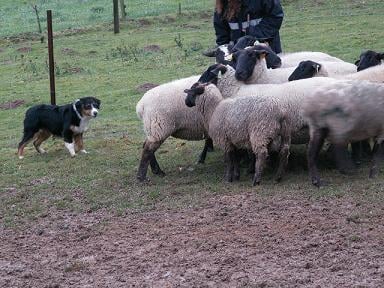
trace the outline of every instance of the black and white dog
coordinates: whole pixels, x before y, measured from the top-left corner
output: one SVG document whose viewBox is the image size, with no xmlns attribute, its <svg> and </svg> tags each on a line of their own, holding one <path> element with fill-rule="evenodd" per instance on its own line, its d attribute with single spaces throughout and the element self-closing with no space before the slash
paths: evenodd
<svg viewBox="0 0 384 288">
<path fill-rule="evenodd" d="M 53 105 L 37 105 L 30 108 L 26 111 L 24 122 L 24 134 L 22 139 L 18 146 L 18 155 L 21 160 L 24 156 L 24 147 L 34 138 L 33 145 L 39 153 L 47 153 L 40 146 L 42 142 L 46 140 L 52 135 L 64 138 L 65 147 L 69 150 L 70 155 L 73 157 L 79 151 L 87 153 L 83 145 L 83 133 L 88 130 L 89 121 L 97 116 L 100 108 L 101 101 L 93 97 L 86 97 L 76 100 L 71 104 L 59 106 Z"/>
</svg>

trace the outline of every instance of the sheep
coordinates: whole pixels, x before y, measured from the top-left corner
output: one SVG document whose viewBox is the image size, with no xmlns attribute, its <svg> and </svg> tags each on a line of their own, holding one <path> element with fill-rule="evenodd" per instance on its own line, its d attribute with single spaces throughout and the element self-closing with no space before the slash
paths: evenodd
<svg viewBox="0 0 384 288">
<path fill-rule="evenodd" d="M 306 123 L 301 112 L 301 107 L 303 100 L 312 89 L 316 87 L 320 87 L 325 84 L 337 81 L 336 79 L 323 77 L 313 78 L 279 84 L 245 84 L 235 78 L 235 71 L 232 67 L 227 65 L 218 64 L 210 67 L 203 73 L 199 80 L 200 83 L 212 82 L 216 83 L 224 98 L 248 96 L 263 98 L 270 98 L 275 100 L 286 114 L 289 119 L 290 127 L 292 134 L 292 144 L 304 144 L 309 142 L 309 136 Z M 219 69 L 222 75 L 219 78 L 215 73 L 211 73 L 211 70 L 216 70 Z"/>
<path fill-rule="evenodd" d="M 146 137 L 143 147 L 142 156 L 137 176 L 139 181 L 145 181 L 148 165 L 150 163 L 153 173 L 162 176 L 166 174 L 160 168 L 154 153 L 169 136 L 190 140 L 202 140 L 207 138 L 207 134 L 202 124 L 202 119 L 199 113 L 196 113 L 195 109 L 187 109 L 184 104 L 183 100 L 183 91 L 197 81 L 200 76 L 193 76 L 157 86 L 146 92 L 136 106 L 136 113 L 143 123 L 144 130 Z M 200 162 L 204 161 L 207 148 L 207 144 L 200 158 Z"/>
<path fill-rule="evenodd" d="M 384 64 L 380 64 L 380 65 L 373 66 L 365 69 L 358 72 L 345 75 L 338 77 L 342 79 L 357 80 L 368 80 L 371 82 L 383 83 L 384 81 Z"/>
<path fill-rule="evenodd" d="M 301 61 L 297 67 L 288 78 L 288 81 L 292 81 L 297 80 L 320 76 L 327 77 L 336 77 L 343 78 L 343 75 L 346 75 L 357 72 L 357 67 L 353 64 L 346 62 L 320 62 L 318 63 L 311 60 L 307 60 L 305 61 Z"/>
<path fill-rule="evenodd" d="M 160 176 L 166 175 L 160 168 L 155 156 L 156 151 L 169 136 L 187 140 L 200 140 L 207 139 L 204 148 L 199 158 L 199 163 L 204 163 L 208 149 L 213 148 L 212 142 L 203 126 L 201 115 L 192 109 L 188 109 L 183 102 L 184 90 L 189 87 L 199 79 L 199 76 L 193 76 L 157 86 L 146 92 L 136 105 L 136 111 L 138 118 L 142 120 L 144 131 L 146 135 L 141 158 L 137 175 L 139 181 L 145 181 L 149 164 L 153 173 Z"/>
<path fill-rule="evenodd" d="M 273 69 L 279 68 L 281 65 L 281 60 L 279 56 L 270 48 L 268 44 L 257 41 L 255 37 L 249 35 L 245 35 L 237 40 L 236 44 L 225 44 L 219 46 L 213 50 L 209 51 L 203 53 L 203 55 L 210 57 L 216 57 L 216 63 L 219 63 L 232 66 L 235 64 L 232 60 L 232 53 L 239 51 L 246 48 L 255 46 L 257 48 L 267 50 L 268 54 L 266 58 L 267 67 Z"/>
<path fill-rule="evenodd" d="M 226 177 L 227 181 L 239 180 L 240 175 L 239 168 L 239 160 L 238 153 L 239 149 L 245 149 L 253 151 L 256 158 L 253 182 L 254 186 L 260 183 L 262 173 L 265 162 L 268 155 L 268 150 L 273 146 L 273 142 L 280 138 L 280 144 L 279 151 L 280 161 L 278 170 L 276 174 L 276 180 L 280 181 L 288 161 L 290 140 L 290 134 L 284 113 L 272 99 L 245 96 L 231 99 L 224 99 L 220 91 L 214 84 L 204 83 L 195 83 L 190 89 L 186 89 L 187 96 L 184 103 L 189 107 L 196 107 L 201 114 L 204 120 L 204 124 L 208 133 L 215 145 L 219 146 L 225 153 L 227 160 Z"/>
<path fill-rule="evenodd" d="M 260 84 L 274 84 L 288 82 L 290 75 L 295 71 L 300 71 L 300 67 L 296 69 L 294 67 L 275 69 L 276 70 L 267 69 L 264 58 L 268 51 L 252 47 L 237 52 L 232 55 L 235 62 L 236 78 L 249 84 L 251 83 Z M 320 69 L 317 69 L 317 76 L 330 76 L 349 73 L 356 72 L 356 66 L 353 64 L 345 62 L 321 62 Z"/>
<path fill-rule="evenodd" d="M 309 125 L 310 135 L 310 140 L 308 148 L 308 164 L 310 177 L 313 185 L 319 187 L 324 184 L 320 179 L 317 167 L 317 161 L 320 150 L 326 138 L 336 146 L 342 146 L 352 141 L 358 141 L 373 137 L 375 138 L 375 142 L 373 150 L 373 157 L 371 165 L 369 177 L 371 178 L 375 176 L 377 172 L 377 166 L 380 155 L 383 151 L 384 129 L 383 112 L 384 114 L 384 85 L 365 81 L 357 81 L 347 80 L 326 85 L 316 90 L 308 96 L 303 105 L 303 112 Z"/>
<path fill-rule="evenodd" d="M 355 64 L 357 67 L 357 71 L 360 71 L 366 69 L 366 68 L 382 64 L 382 62 L 384 59 L 384 53 L 380 53 L 370 50 L 369 50 L 362 52 L 360 55 L 359 60 L 356 61 Z"/>
<path fill-rule="evenodd" d="M 281 53 L 277 55 L 281 58 L 282 63 L 281 68 L 294 67 L 296 67 L 301 61 L 308 60 L 318 61 L 337 62 L 346 62 L 341 59 L 322 52 L 302 51 L 301 52 L 285 53 Z"/>
</svg>

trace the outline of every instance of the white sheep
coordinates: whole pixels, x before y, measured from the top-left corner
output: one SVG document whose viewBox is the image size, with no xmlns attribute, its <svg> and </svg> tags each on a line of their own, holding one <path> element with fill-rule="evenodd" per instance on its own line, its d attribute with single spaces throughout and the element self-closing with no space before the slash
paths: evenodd
<svg viewBox="0 0 384 288">
<path fill-rule="evenodd" d="M 302 65 L 306 69 L 309 64 L 305 65 L 301 62 L 298 68 L 294 67 L 274 69 L 267 69 L 265 60 L 265 56 L 268 52 L 267 51 L 253 48 L 248 48 L 232 54 L 235 64 L 236 74 L 236 78 L 249 84 L 253 83 L 256 84 L 274 84 L 288 82 L 289 78 L 293 75 L 302 73 Z M 348 74 L 356 71 L 356 66 L 353 64 L 345 62 L 328 62 L 324 61 L 319 64 L 308 60 L 317 66 L 315 68 L 316 75 L 310 75 L 313 76 L 329 76 L 329 77 Z M 302 77 L 299 79 L 306 78 L 310 78 L 308 77 Z"/>
<path fill-rule="evenodd" d="M 202 140 L 207 138 L 207 133 L 203 127 L 201 115 L 194 109 L 188 109 L 184 103 L 184 90 L 189 87 L 199 79 L 199 75 L 181 79 L 160 85 L 146 92 L 136 105 L 136 112 L 138 116 L 143 122 L 143 126 L 146 137 L 143 147 L 142 156 L 137 176 L 140 181 L 145 181 L 149 163 L 154 174 L 162 175 L 166 174 L 160 168 L 154 153 L 167 138 L 171 136 L 178 138 L 189 140 Z M 206 146 L 201 157 L 205 158 Z"/>
<path fill-rule="evenodd" d="M 304 51 L 299 51 L 301 52 L 286 53 L 282 53 L 277 55 L 281 58 L 282 63 L 281 68 L 292 67 L 296 67 L 301 61 L 310 60 L 318 62 L 318 61 L 337 62 L 346 62 L 341 59 L 322 52 Z"/>
<path fill-rule="evenodd" d="M 215 73 L 210 74 L 205 72 L 206 77 L 201 76 L 200 81 L 204 83 L 215 81 L 224 98 L 235 97 L 250 96 L 262 98 L 270 98 L 277 102 L 280 107 L 286 114 L 290 124 L 291 125 L 290 130 L 292 133 L 292 144 L 301 144 L 308 143 L 309 137 L 306 123 L 301 112 L 303 100 L 311 90 L 331 82 L 336 82 L 336 79 L 323 77 L 313 78 L 279 84 L 245 84 L 235 78 L 235 70 L 231 67 L 218 64 L 218 66 L 222 73 L 221 78 L 215 79 Z M 213 68 L 212 66 L 208 70 Z"/>
<path fill-rule="evenodd" d="M 259 184 L 269 149 L 273 146 L 275 140 L 279 140 L 280 163 L 276 176 L 276 180 L 280 180 L 287 164 L 289 154 L 290 134 L 284 112 L 278 106 L 273 99 L 252 97 L 247 96 L 231 99 L 224 99 L 218 88 L 212 84 L 206 84 L 196 83 L 190 89 L 184 90 L 187 94 L 185 102 L 188 107 L 196 107 L 203 117 L 205 126 L 214 144 L 225 151 L 227 161 L 226 177 L 228 181 L 238 180 L 240 176 L 238 150 L 243 149 L 253 151 L 256 159 L 255 166 L 255 171 L 253 179 L 253 185 Z"/>
<path fill-rule="evenodd" d="M 319 152 L 326 138 L 336 146 L 343 146 L 352 141 L 360 141 L 372 137 L 376 138 L 373 150 L 374 154 L 370 171 L 370 177 L 373 177 L 377 172 L 377 163 L 383 151 L 384 129 L 384 85 L 365 81 L 340 81 L 322 87 L 316 90 L 304 100 L 303 111 L 309 125 L 310 133 L 310 140 L 308 150 L 308 162 L 310 175 L 312 183 L 317 186 L 322 185 L 316 164 Z"/>
</svg>

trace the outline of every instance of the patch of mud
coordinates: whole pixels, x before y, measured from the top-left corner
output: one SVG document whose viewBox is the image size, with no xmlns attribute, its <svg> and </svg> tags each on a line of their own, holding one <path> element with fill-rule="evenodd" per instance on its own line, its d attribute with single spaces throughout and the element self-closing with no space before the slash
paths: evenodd
<svg viewBox="0 0 384 288">
<path fill-rule="evenodd" d="M 150 83 L 146 83 L 142 84 L 136 87 L 136 90 L 141 93 L 144 93 L 153 88 L 159 86 L 158 84 Z"/>
<path fill-rule="evenodd" d="M 150 20 L 146 19 L 140 19 L 136 21 L 138 22 L 140 26 L 148 26 L 152 24 L 152 22 Z"/>
<path fill-rule="evenodd" d="M 75 50 L 71 48 L 65 47 L 61 49 L 61 51 L 63 54 L 72 55 L 76 54 Z"/>
<path fill-rule="evenodd" d="M 384 276 L 383 203 L 360 203 L 346 197 L 327 199 L 309 199 L 305 197 L 281 198 L 260 196 L 256 193 L 234 195 L 213 197 L 200 207 L 171 210 L 156 209 L 150 212 L 140 213 L 129 212 L 123 217 L 114 217 L 103 211 L 80 214 L 55 211 L 35 220 L 24 229 L 4 229 L 0 224 L 0 287 L 7 287 L 113 287 L 342 287 L 383 287 Z"/>
<path fill-rule="evenodd" d="M 21 47 L 17 49 L 18 52 L 23 53 L 28 53 L 32 51 L 32 48 L 30 47 Z"/>
<path fill-rule="evenodd" d="M 24 104 L 25 102 L 25 100 L 14 100 L 14 101 L 3 103 L 0 104 L 0 109 L 5 110 L 14 109 Z"/>
<path fill-rule="evenodd" d="M 158 45 L 153 44 L 151 45 L 146 46 L 142 49 L 145 51 L 150 52 L 161 52 L 162 50 L 160 46 Z"/>
<path fill-rule="evenodd" d="M 5 50 L 6 49 L 0 48 L 0 53 L 4 52 Z"/>
</svg>

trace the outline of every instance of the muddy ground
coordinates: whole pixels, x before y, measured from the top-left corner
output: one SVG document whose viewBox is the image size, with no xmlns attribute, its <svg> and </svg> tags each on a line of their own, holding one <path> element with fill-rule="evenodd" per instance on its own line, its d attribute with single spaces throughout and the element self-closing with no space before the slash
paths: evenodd
<svg viewBox="0 0 384 288">
<path fill-rule="evenodd" d="M 130 213 L 120 217 L 112 216 L 105 212 L 82 214 L 50 213 L 23 230 L 0 228 L 0 287 L 384 287 L 384 237 L 383 204 L 362 202 L 348 197 L 320 199 L 307 199 L 303 197 L 263 197 L 254 193 L 229 196 L 218 196 L 208 199 L 199 207 L 171 211 L 157 208 L 150 212 Z"/>
</svg>

